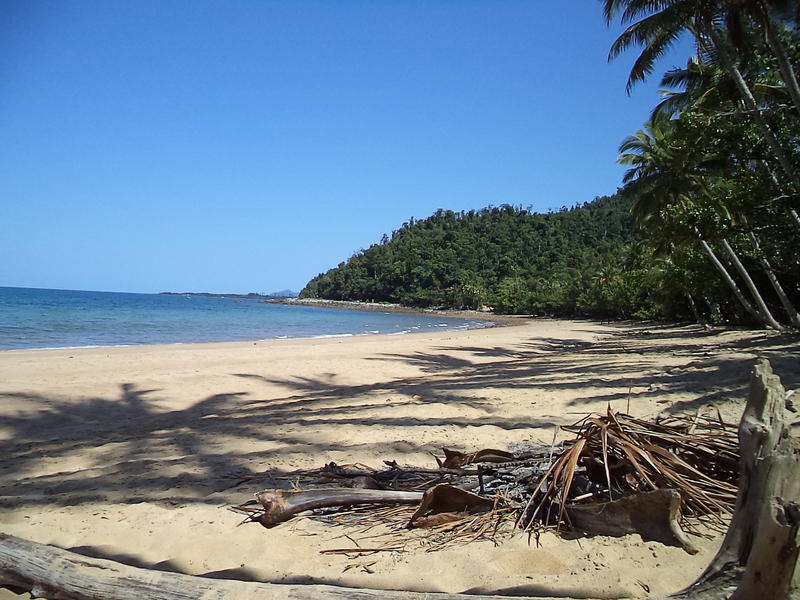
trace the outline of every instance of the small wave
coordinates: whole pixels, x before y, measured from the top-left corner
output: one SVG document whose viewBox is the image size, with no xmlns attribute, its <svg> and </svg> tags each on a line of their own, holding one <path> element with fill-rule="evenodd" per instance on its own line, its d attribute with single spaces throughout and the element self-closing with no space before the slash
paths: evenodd
<svg viewBox="0 0 800 600">
<path fill-rule="evenodd" d="M 61 350 L 76 350 L 85 349 L 106 348 L 129 347 L 134 346 L 138 344 L 103 344 L 99 345 L 91 345 L 69 346 L 37 347 L 13 348 L 0 348 L 0 351 L 7 352 L 29 351 L 33 350 L 35 351 L 46 350 L 50 351 Z M 178 345 L 181 343 L 174 343 L 173 345 Z"/>
<path fill-rule="evenodd" d="M 312 335 L 310 339 L 322 339 L 329 338 L 348 337 L 352 337 L 355 335 L 352 333 L 345 333 L 343 334 L 328 334 L 313 336 Z"/>
</svg>

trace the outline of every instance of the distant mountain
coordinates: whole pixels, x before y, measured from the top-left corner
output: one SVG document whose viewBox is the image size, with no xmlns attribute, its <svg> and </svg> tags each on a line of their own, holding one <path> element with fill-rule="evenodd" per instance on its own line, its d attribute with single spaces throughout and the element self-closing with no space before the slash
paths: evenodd
<svg viewBox="0 0 800 600">
<path fill-rule="evenodd" d="M 275 298 L 294 298 L 298 296 L 297 292 L 287 289 L 266 294 L 270 297 Z"/>
<path fill-rule="evenodd" d="M 176 295 L 185 296 L 202 297 L 225 298 L 261 298 L 267 296 L 253 292 L 247 294 L 227 293 L 192 292 L 177 292 L 168 291 L 164 292 L 160 292 L 159 295 Z"/>
<path fill-rule="evenodd" d="M 227 293 L 190 292 L 160 292 L 161 295 L 176 295 L 187 296 L 208 297 L 231 298 L 293 298 L 299 295 L 295 292 L 287 289 L 267 294 L 251 292 L 247 294 Z"/>
</svg>

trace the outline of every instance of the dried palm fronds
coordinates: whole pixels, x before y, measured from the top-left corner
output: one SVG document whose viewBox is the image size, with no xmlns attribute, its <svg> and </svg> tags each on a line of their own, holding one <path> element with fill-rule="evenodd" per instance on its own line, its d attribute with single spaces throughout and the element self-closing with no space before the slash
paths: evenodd
<svg viewBox="0 0 800 600">
<path fill-rule="evenodd" d="M 609 410 L 604 416 L 589 416 L 564 430 L 576 432 L 576 441 L 557 457 L 535 488 L 521 520 L 528 530 L 535 524 L 554 524 L 559 528 L 563 522 L 565 504 L 590 498 L 612 500 L 630 493 L 662 489 L 675 489 L 680 493 L 682 517 L 709 517 L 721 523 L 721 516 L 732 511 L 737 491 L 739 453 L 735 427 L 723 422 L 721 418 L 714 419 L 697 415 L 693 417 L 673 417 L 655 422 L 647 421 Z M 581 469 L 580 479 L 575 475 Z"/>
<path fill-rule="evenodd" d="M 309 516 L 314 520 L 335 526 L 346 526 L 347 532 L 337 537 L 347 539 L 349 547 L 325 549 L 323 553 L 345 554 L 349 556 L 363 556 L 381 552 L 402 552 L 416 550 L 428 552 L 438 551 L 453 546 L 480 540 L 489 541 L 497 545 L 515 533 L 516 511 L 504 497 L 498 494 L 494 496 L 492 508 L 488 511 L 472 515 L 465 514 L 462 518 L 436 525 L 409 529 L 408 524 L 416 508 L 407 506 L 389 507 L 355 507 L 328 513 L 319 513 Z"/>
</svg>

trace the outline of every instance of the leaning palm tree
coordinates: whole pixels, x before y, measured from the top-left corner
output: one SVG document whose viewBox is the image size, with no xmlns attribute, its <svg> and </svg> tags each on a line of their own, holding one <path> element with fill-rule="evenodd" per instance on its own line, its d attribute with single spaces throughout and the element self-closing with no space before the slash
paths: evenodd
<svg viewBox="0 0 800 600">
<path fill-rule="evenodd" d="M 636 198 L 631 211 L 641 228 L 657 235 L 668 233 L 675 243 L 680 234 L 696 241 L 747 313 L 764 326 L 777 329 L 782 328 L 770 311 L 753 281 L 735 251 L 725 238 L 720 239 L 721 247 L 743 280 L 755 304 L 751 303 L 712 248 L 698 226 L 692 223 L 690 213 L 704 203 L 707 207 L 715 201 L 708 188 L 709 173 L 719 167 L 719 160 L 712 156 L 698 156 L 686 148 L 674 145 L 674 121 L 663 118 L 646 124 L 645 128 L 622 142 L 618 162 L 631 167 L 624 176 L 625 190 Z M 719 212 L 725 207 L 714 206 Z"/>
<path fill-rule="evenodd" d="M 629 93 L 636 84 L 646 79 L 653 71 L 657 61 L 669 51 L 683 34 L 688 33 L 694 37 L 699 55 L 718 60 L 731 78 L 748 113 L 759 128 L 773 155 L 796 190 L 800 190 L 800 179 L 787 153 L 763 116 L 760 106 L 743 74 L 733 46 L 727 38 L 723 25 L 729 14 L 728 2 L 717 0 L 603 0 L 604 17 L 609 25 L 619 14 L 622 22 L 629 25 L 612 45 L 609 54 L 610 61 L 632 46 L 642 46 L 641 53 L 632 66 L 626 88 Z"/>
<path fill-rule="evenodd" d="M 792 0 L 727 0 L 721 3 L 732 41 L 739 48 L 745 47 L 744 34 L 747 21 L 751 20 L 759 25 L 764 34 L 765 41 L 773 52 L 789 96 L 796 110 L 800 111 L 800 88 L 797 75 L 789 57 L 789 53 L 780 35 L 780 28 L 785 27 L 791 29 L 795 28 L 798 15 L 790 9 L 798 10 L 796 2 Z"/>
<path fill-rule="evenodd" d="M 710 56 L 701 57 L 694 55 L 688 59 L 685 67 L 669 69 L 663 76 L 660 83 L 662 100 L 653 110 L 650 117 L 651 121 L 660 116 L 673 117 L 688 109 L 710 115 L 719 114 L 720 118 L 729 119 L 730 113 L 739 111 L 743 107 L 736 86 L 725 69 Z M 744 74 L 750 85 L 759 105 L 780 108 L 784 105 L 786 98 L 785 89 L 772 73 L 765 72 L 759 65 L 748 66 Z"/>
<path fill-rule="evenodd" d="M 740 220 L 750 241 L 759 263 L 783 307 L 789 319 L 790 324 L 795 328 L 800 329 L 800 315 L 786 293 L 762 247 L 758 237 L 745 216 L 741 215 Z"/>
<path fill-rule="evenodd" d="M 650 121 L 663 117 L 670 118 L 685 111 L 690 111 L 704 115 L 709 121 L 729 126 L 732 116 L 741 114 L 742 102 L 738 100 L 735 86 L 725 70 L 718 63 L 709 60 L 701 61 L 699 57 L 693 56 L 688 60 L 685 68 L 674 68 L 665 73 L 661 81 L 663 100 L 652 110 Z M 761 61 L 755 60 L 748 68 L 748 78 L 752 83 L 751 87 L 758 96 L 758 103 L 767 107 L 783 107 L 786 100 L 785 89 L 776 78 L 774 73 L 765 70 Z M 731 156 L 734 161 L 746 160 L 767 173 L 769 177 L 768 187 L 775 188 L 774 198 L 786 197 L 781 191 L 781 184 L 765 155 L 753 152 L 755 146 L 761 146 L 760 142 L 754 141 L 743 154 L 740 149 L 737 156 Z M 787 215 L 795 227 L 800 229 L 800 216 L 794 208 L 784 204 Z"/>
</svg>

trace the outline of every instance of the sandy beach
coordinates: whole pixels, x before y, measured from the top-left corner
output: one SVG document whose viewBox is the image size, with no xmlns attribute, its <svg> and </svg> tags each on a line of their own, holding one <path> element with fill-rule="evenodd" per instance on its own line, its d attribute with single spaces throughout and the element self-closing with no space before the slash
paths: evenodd
<svg viewBox="0 0 800 600">
<path fill-rule="evenodd" d="M 797 338 L 760 331 L 707 331 L 694 327 L 519 319 L 515 326 L 431 334 L 186 345 L 71 349 L 0 352 L 0 531 L 40 542 L 144 567 L 239 579 L 425 591 L 641 597 L 671 593 L 692 582 L 714 553 L 720 538 L 693 539 L 702 551 L 696 555 L 635 537 L 568 540 L 543 535 L 539 548 L 521 534 L 498 546 L 482 541 L 438 551 L 383 552 L 365 561 L 319 551 L 351 545 L 341 530 L 303 517 L 269 530 L 252 523 L 236 527 L 243 518 L 228 508 L 275 484 L 275 474 L 319 467 L 330 461 L 381 466 L 383 460 L 433 467 L 442 447 L 471 451 L 486 447 L 503 449 L 524 442 L 550 443 L 556 427 L 611 407 L 640 416 L 686 411 L 714 403 L 731 422 L 737 420 L 745 397 L 749 371 L 756 357 L 768 357 L 788 390 L 800 386 Z M 0 590 L 0 598 L 16 596 Z"/>
</svg>

